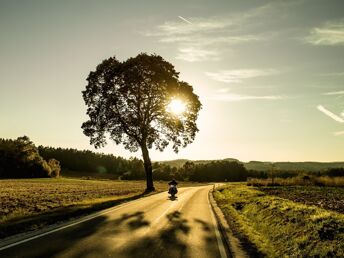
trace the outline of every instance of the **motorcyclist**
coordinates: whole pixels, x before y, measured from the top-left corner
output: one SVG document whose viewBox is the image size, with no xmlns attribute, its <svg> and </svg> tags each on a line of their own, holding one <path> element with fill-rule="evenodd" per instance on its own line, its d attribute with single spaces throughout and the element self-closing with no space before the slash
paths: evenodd
<svg viewBox="0 0 344 258">
<path fill-rule="evenodd" d="M 173 197 L 178 191 L 176 186 L 178 185 L 178 184 L 174 178 L 173 180 L 168 183 L 169 187 L 169 189 L 168 193 L 172 195 Z"/>
<path fill-rule="evenodd" d="M 175 179 L 171 179 L 173 180 L 169 182 L 168 185 L 176 185 L 174 186 L 178 185 L 178 184 Z"/>
</svg>

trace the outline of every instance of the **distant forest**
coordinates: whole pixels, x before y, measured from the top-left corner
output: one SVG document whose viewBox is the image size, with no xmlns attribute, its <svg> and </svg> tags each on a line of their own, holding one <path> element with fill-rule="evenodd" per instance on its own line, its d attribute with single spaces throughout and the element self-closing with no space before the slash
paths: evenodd
<svg viewBox="0 0 344 258">
<path fill-rule="evenodd" d="M 143 163 L 141 160 L 136 158 L 126 159 L 109 154 L 98 153 L 87 150 L 80 150 L 68 148 L 61 148 L 47 147 L 41 146 L 37 147 L 32 143 L 28 137 L 24 136 L 16 139 L 17 140 L 0 139 L 0 178 L 59 177 L 61 171 L 61 176 L 93 177 L 98 177 L 127 180 L 137 180 L 145 178 Z M 185 160 L 180 160 L 157 162 L 153 162 L 153 176 L 154 180 L 170 180 L 174 178 L 177 180 L 203 182 L 226 181 L 246 181 L 247 177 L 260 178 L 267 178 L 272 176 L 286 178 L 306 174 L 336 176 L 344 176 L 344 163 L 290 162 L 278 162 L 274 163 L 251 161 L 253 162 L 244 163 L 234 159 L 189 161 Z"/>
<path fill-rule="evenodd" d="M 136 158 L 126 159 L 109 154 L 96 153 L 88 150 L 79 151 L 81 150 L 48 147 L 38 146 L 39 152 L 45 159 L 49 159 L 53 158 L 59 160 L 63 170 L 68 170 L 67 174 L 73 171 L 86 172 L 85 175 L 89 175 L 90 173 L 115 175 L 118 179 L 131 180 L 144 179 L 145 177 L 143 162 Z M 155 180 L 170 180 L 174 177 L 176 180 L 201 182 L 214 181 L 242 181 L 247 179 L 247 171 L 242 164 L 237 162 L 223 161 L 212 161 L 204 164 L 195 164 L 192 162 L 186 162 L 183 166 L 178 168 L 164 163 L 156 162 L 153 163 L 153 176 Z"/>
<path fill-rule="evenodd" d="M 27 136 L 23 136 L 18 138 L 14 140 L 8 139 L 0 139 L 0 178 L 24 178 L 47 177 L 58 177 L 60 173 L 60 164 L 57 159 L 52 158 L 48 159 L 44 159 L 39 153 L 38 149 L 34 144 Z"/>
</svg>

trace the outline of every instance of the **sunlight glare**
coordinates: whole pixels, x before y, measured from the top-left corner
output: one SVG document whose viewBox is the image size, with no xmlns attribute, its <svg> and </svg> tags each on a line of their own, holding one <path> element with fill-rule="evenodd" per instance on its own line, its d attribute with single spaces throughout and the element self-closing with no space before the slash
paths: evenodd
<svg viewBox="0 0 344 258">
<path fill-rule="evenodd" d="M 185 111 L 186 107 L 185 103 L 179 99 L 174 99 L 172 100 L 171 100 L 167 107 L 167 111 L 176 115 L 180 115 L 181 114 Z"/>
</svg>

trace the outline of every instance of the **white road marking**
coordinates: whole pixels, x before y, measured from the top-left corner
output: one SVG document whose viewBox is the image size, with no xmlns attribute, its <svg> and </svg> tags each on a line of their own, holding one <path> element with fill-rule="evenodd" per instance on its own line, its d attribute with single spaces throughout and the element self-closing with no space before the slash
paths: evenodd
<svg viewBox="0 0 344 258">
<path fill-rule="evenodd" d="M 136 202 L 143 199 L 140 198 L 138 199 L 130 202 L 126 204 L 119 205 L 113 208 L 110 208 L 102 212 L 98 212 L 95 214 L 87 216 L 84 218 L 70 224 L 65 225 L 49 231 L 44 233 L 43 233 L 27 238 L 14 243 L 9 244 L 2 247 L 0 247 L 0 251 L 13 247 L 32 240 L 57 232 L 62 230 L 79 224 L 93 219 L 97 217 L 101 216 L 128 206 L 133 204 L 133 202 Z"/>
<path fill-rule="evenodd" d="M 214 214 L 209 201 L 209 197 L 207 198 L 209 209 L 211 214 L 211 218 L 213 222 L 215 231 L 215 233 L 218 245 L 221 258 L 227 258 L 227 254 L 221 237 L 219 230 L 217 221 Z"/>
</svg>

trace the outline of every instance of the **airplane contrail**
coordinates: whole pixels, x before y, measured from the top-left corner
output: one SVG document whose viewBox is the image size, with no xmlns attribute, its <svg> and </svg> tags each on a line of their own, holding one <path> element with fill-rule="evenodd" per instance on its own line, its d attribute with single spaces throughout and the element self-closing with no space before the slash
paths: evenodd
<svg viewBox="0 0 344 258">
<path fill-rule="evenodd" d="M 177 17 L 189 24 L 191 24 L 193 23 L 181 16 L 179 16 Z"/>
<path fill-rule="evenodd" d="M 318 105 L 317 108 L 320 111 L 331 118 L 340 123 L 344 123 L 344 119 L 341 117 L 335 114 L 328 110 L 324 107 L 322 105 Z"/>
</svg>

